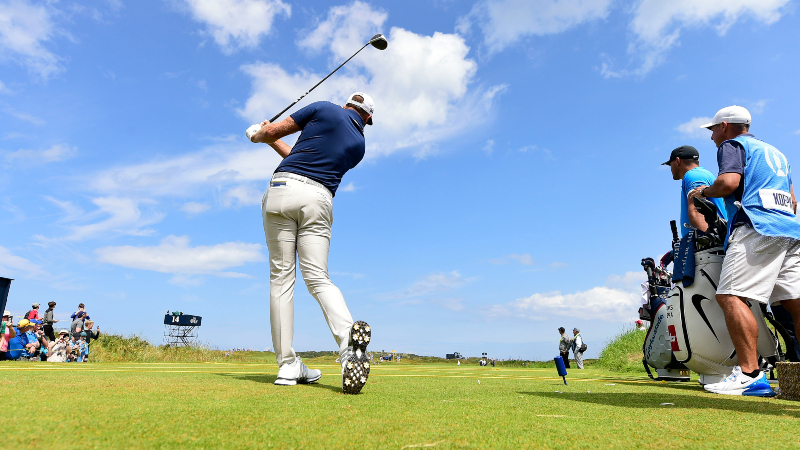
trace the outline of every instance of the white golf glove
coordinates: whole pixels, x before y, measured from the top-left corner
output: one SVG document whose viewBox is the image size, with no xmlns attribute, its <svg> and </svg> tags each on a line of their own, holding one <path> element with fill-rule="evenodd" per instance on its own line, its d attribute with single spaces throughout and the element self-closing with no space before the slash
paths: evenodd
<svg viewBox="0 0 800 450">
<path fill-rule="evenodd" d="M 253 135 L 261 129 L 261 124 L 252 124 L 246 131 L 246 135 L 251 141 L 252 142 Z"/>
</svg>

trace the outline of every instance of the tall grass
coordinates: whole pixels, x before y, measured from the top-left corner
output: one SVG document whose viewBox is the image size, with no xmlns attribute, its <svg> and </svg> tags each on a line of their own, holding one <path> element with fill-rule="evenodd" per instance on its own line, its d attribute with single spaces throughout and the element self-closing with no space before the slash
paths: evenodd
<svg viewBox="0 0 800 450">
<path fill-rule="evenodd" d="M 643 356 L 642 349 L 646 333 L 635 328 L 628 328 L 626 327 L 606 345 L 595 364 L 598 367 L 617 372 L 645 372 L 641 361 Z"/>
<path fill-rule="evenodd" d="M 156 346 L 139 336 L 135 335 L 126 337 L 121 335 L 111 334 L 103 334 L 100 338 L 92 342 L 90 358 L 91 362 L 255 362 L 253 353 L 257 353 L 266 361 L 269 354 L 261 352 L 229 352 L 207 348 L 202 346 L 180 347 Z"/>
</svg>

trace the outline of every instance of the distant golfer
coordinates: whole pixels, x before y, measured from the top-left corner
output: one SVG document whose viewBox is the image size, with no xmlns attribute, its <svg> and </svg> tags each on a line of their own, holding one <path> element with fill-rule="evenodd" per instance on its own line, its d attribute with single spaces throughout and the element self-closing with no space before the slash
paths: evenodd
<svg viewBox="0 0 800 450">
<path fill-rule="evenodd" d="M 719 394 L 771 397 L 775 395 L 759 365 L 757 349 L 758 324 L 745 300 L 766 304 L 779 303 L 792 315 L 796 328 L 800 323 L 800 227 L 796 214 L 796 202 L 788 160 L 778 149 L 750 134 L 751 115 L 745 108 L 733 105 L 719 110 L 711 123 L 702 126 L 712 131 L 711 138 L 718 147 L 719 175 L 711 186 L 698 186 L 689 193 L 689 199 L 696 197 L 724 198 L 728 217 L 728 235 L 726 239 L 726 252 L 716 293 L 716 299 L 724 313 L 726 324 L 737 354 L 739 366 L 734 367 L 732 374 L 719 383 L 704 385 L 705 390 Z"/>
<path fill-rule="evenodd" d="M 297 253 L 302 274 L 309 291 L 318 302 L 339 348 L 342 367 L 342 387 L 345 394 L 358 394 L 367 380 L 370 368 L 365 349 L 371 338 L 371 329 L 364 321 L 354 322 L 341 292 L 328 277 L 328 258 L 333 218 L 333 198 L 344 174 L 363 159 L 365 152 L 364 125 L 371 125 L 374 106 L 372 98 L 364 93 L 358 92 L 351 95 L 343 107 L 327 102 L 315 102 L 301 109 L 282 121 L 274 123 L 263 122 L 257 130 L 252 128 L 247 131 L 252 142 L 268 144 L 284 158 L 277 168 L 262 201 L 262 215 L 270 259 L 270 315 L 273 344 L 279 368 L 275 385 L 292 385 L 317 381 L 322 376 L 320 371 L 307 368 L 292 348 L 294 307 L 293 302 Z M 279 139 L 298 131 L 302 132 L 293 148 Z"/>
</svg>

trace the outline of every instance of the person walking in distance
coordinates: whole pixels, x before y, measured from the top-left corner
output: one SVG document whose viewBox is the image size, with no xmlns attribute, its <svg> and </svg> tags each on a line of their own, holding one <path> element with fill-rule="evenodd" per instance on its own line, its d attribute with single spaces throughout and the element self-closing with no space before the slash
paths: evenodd
<svg viewBox="0 0 800 450">
<path fill-rule="evenodd" d="M 578 328 L 574 328 L 573 331 L 574 337 L 572 341 L 572 348 L 577 368 L 580 369 L 584 369 L 583 360 L 583 353 L 585 350 L 584 344 Z"/>
<path fill-rule="evenodd" d="M 565 368 L 570 368 L 569 357 L 569 351 L 572 344 L 572 339 L 567 335 L 564 327 L 559 327 L 558 330 L 560 334 L 559 351 L 565 366 Z"/>
<path fill-rule="evenodd" d="M 724 313 L 726 324 L 737 354 L 739 365 L 735 366 L 730 376 L 718 383 L 704 385 L 705 390 L 719 394 L 770 397 L 775 395 L 759 365 L 757 352 L 758 324 L 746 301 L 768 304 L 779 303 L 789 312 L 794 320 L 796 332 L 800 332 L 800 228 L 796 214 L 797 203 L 793 190 L 790 167 L 787 158 L 777 148 L 750 135 L 751 114 L 745 108 L 733 105 L 719 110 L 711 123 L 702 126 L 712 131 L 711 138 L 717 146 L 719 174 L 712 185 L 696 187 L 689 194 L 690 201 L 693 197 L 724 198 L 728 217 L 728 231 L 725 244 L 726 249 L 716 294 L 716 299 Z"/>
<path fill-rule="evenodd" d="M 358 92 L 351 95 L 343 107 L 327 102 L 315 102 L 299 110 L 284 120 L 276 123 L 263 122 L 258 130 L 248 135 L 253 143 L 267 143 L 284 159 L 278 166 L 262 199 L 262 215 L 270 261 L 270 318 L 273 344 L 279 369 L 275 385 L 292 385 L 317 381 L 322 376 L 320 371 L 307 368 L 292 348 L 294 312 L 293 299 L 297 257 L 307 289 L 320 305 L 328 325 L 339 348 L 342 367 L 342 387 L 345 394 L 358 394 L 367 381 L 369 370 L 366 347 L 371 338 L 371 328 L 363 321 L 354 322 L 341 292 L 331 281 L 328 274 L 328 257 L 333 219 L 333 199 L 345 173 L 356 166 L 365 155 L 364 125 L 372 125 L 374 102 L 368 94 Z M 279 138 L 301 131 L 294 147 L 290 147 Z"/>
</svg>

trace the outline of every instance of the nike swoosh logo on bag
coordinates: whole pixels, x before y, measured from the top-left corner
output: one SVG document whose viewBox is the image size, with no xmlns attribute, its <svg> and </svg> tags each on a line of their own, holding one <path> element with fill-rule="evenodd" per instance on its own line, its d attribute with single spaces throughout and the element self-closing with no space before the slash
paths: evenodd
<svg viewBox="0 0 800 450">
<path fill-rule="evenodd" d="M 709 321 L 705 313 L 702 308 L 701 303 L 704 300 L 709 300 L 709 299 L 699 294 L 692 295 L 692 303 L 697 311 L 719 343 L 719 339 Z"/>
</svg>

